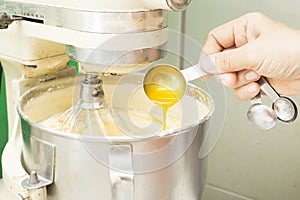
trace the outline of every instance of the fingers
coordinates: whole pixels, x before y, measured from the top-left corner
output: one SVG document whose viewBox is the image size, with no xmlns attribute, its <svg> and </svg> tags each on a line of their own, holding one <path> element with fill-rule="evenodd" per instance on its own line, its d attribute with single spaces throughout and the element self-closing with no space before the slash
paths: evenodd
<svg viewBox="0 0 300 200">
<path fill-rule="evenodd" d="M 232 88 L 234 88 L 238 81 L 238 77 L 237 73 L 233 73 L 235 72 L 231 73 L 227 73 L 221 74 L 219 75 L 219 79 L 222 83 L 224 85 L 227 87 Z"/>
<path fill-rule="evenodd" d="M 238 71 L 244 69 L 251 69 L 251 67 L 255 66 L 258 62 L 253 55 L 257 50 L 257 43 L 251 44 L 248 42 L 256 40 L 260 35 L 262 30 L 261 26 L 270 20 L 261 14 L 257 13 L 250 13 L 216 28 L 209 33 L 205 43 L 203 47 L 203 51 L 200 57 L 201 58 L 200 63 L 204 60 L 203 63 L 208 63 L 205 60 L 209 59 L 213 61 L 215 65 L 207 65 L 203 64 L 202 69 L 207 72 L 210 73 L 217 71 L 217 72 L 221 73 Z"/>
<path fill-rule="evenodd" d="M 212 75 L 219 74 L 220 81 L 229 88 L 233 88 L 237 97 L 241 100 L 247 100 L 255 96 L 260 91 L 260 87 L 256 82 L 260 77 L 257 73 L 266 77 L 279 78 L 270 83 L 277 88 L 279 92 L 283 93 L 291 89 L 288 93 L 295 94 L 300 91 L 298 81 L 294 81 L 296 82 L 285 80 L 289 77 L 295 76 L 292 68 L 299 60 L 293 56 L 291 60 L 285 58 L 292 54 L 291 50 L 297 52 L 299 45 L 294 48 L 291 48 L 299 39 L 293 40 L 293 38 L 298 38 L 298 32 L 290 31 L 287 27 L 264 16 L 258 13 L 250 13 L 216 28 L 209 33 L 204 45 L 200 58 L 200 63 L 202 70 L 210 74 L 203 79 L 205 79 Z M 290 36 L 293 42 L 289 45 L 286 45 L 286 36 Z M 277 50 L 274 52 L 274 41 L 283 41 L 283 43 L 277 43 Z M 281 67 L 283 66 L 293 66 L 291 67 Z M 300 78 L 296 75 L 295 79 Z M 283 50 L 278 52 L 278 49 Z M 295 68 L 298 68 L 298 63 Z M 285 49 L 286 46 L 289 48 Z"/>
<path fill-rule="evenodd" d="M 233 49 L 231 49 L 217 53 L 210 55 L 204 58 L 200 61 L 202 70 L 208 73 L 217 74 L 215 73 L 219 73 L 236 72 L 245 69 L 250 69 L 252 65 L 257 62 L 254 60 L 253 62 L 252 58 L 255 58 L 250 54 L 253 53 L 249 51 L 249 44 L 247 44 L 239 48 Z"/>
<path fill-rule="evenodd" d="M 246 28 L 246 23 L 245 19 L 241 18 L 239 18 L 227 23 L 212 30 L 208 35 L 206 43 L 207 47 L 217 47 L 220 49 L 225 49 L 233 47 L 238 47 L 243 45 L 247 43 Z M 215 53 L 220 51 L 213 51 L 215 52 L 209 52 L 211 53 Z M 205 44 L 204 47 L 206 47 Z"/>
<path fill-rule="evenodd" d="M 242 87 L 242 86 L 258 80 L 259 80 L 260 76 L 256 72 L 249 70 L 242 70 L 242 71 L 231 73 L 225 73 L 218 75 L 216 75 L 221 82 L 227 87 L 235 89 L 236 88 Z"/>
<path fill-rule="evenodd" d="M 214 54 L 223 51 L 223 49 L 226 49 L 234 47 L 238 47 L 242 46 L 248 42 L 247 21 L 247 16 L 243 16 L 239 18 L 231 21 L 213 29 L 208 35 L 204 44 L 203 49 L 206 54 L 207 55 Z"/>
<path fill-rule="evenodd" d="M 233 89 L 238 88 L 255 81 L 259 80 L 260 76 L 255 72 L 250 70 L 243 70 L 236 73 L 228 73 L 222 74 L 220 75 L 220 79 L 221 79 L 223 84 L 228 87 Z"/>
<path fill-rule="evenodd" d="M 216 28 L 211 31 L 208 35 L 203 47 L 203 49 L 207 55 L 213 54 L 221 51 L 228 48 L 235 47 L 239 47 L 244 45 L 248 42 L 257 38 L 260 34 L 262 28 L 260 27 L 265 27 L 266 22 L 270 21 L 270 19 L 263 15 L 259 13 L 249 13 L 244 15 L 239 18 L 235 19 Z"/>
<path fill-rule="evenodd" d="M 260 92 L 260 88 L 259 84 L 255 82 L 252 82 L 248 84 L 238 88 L 234 89 L 235 96 L 240 100 L 242 101 L 246 101 L 254 97 Z"/>
<path fill-rule="evenodd" d="M 217 79 L 218 79 L 226 86 L 230 88 L 233 88 L 238 99 L 243 100 L 243 101 L 248 100 L 253 97 L 258 93 L 260 89 L 259 85 L 254 81 L 256 81 L 261 77 L 253 71 L 249 70 L 243 70 L 235 73 L 226 73 L 219 75 Z"/>
<path fill-rule="evenodd" d="M 233 88 L 234 88 L 234 92 L 236 97 L 242 101 L 245 101 L 250 99 L 254 97 L 259 93 L 260 89 L 260 87 L 258 83 L 254 81 L 256 81 L 259 80 L 260 76 L 256 73 L 254 71 L 248 70 L 244 70 L 238 73 L 237 74 L 237 81 Z"/>
<path fill-rule="evenodd" d="M 288 80 L 268 79 L 269 82 L 272 86 L 279 94 L 288 95 L 296 95 L 300 94 L 300 90 L 299 85 L 300 79 Z M 239 99 L 243 101 L 249 100 L 250 99 L 256 96 L 260 90 L 258 83 L 254 82 L 250 82 L 234 89 L 235 96 Z"/>
<path fill-rule="evenodd" d="M 207 38 L 203 47 L 203 49 L 207 55 L 213 54 L 219 52 L 220 52 L 224 49 L 237 46 L 236 45 L 236 38 L 237 38 L 237 42 L 240 44 L 241 43 L 245 44 L 245 33 L 244 23 L 241 19 L 236 19 L 232 21 L 218 27 L 214 29 L 208 34 Z M 235 30 L 239 30 L 238 33 L 238 38 L 235 34 Z M 243 38 L 241 42 L 240 43 L 239 38 Z"/>
</svg>

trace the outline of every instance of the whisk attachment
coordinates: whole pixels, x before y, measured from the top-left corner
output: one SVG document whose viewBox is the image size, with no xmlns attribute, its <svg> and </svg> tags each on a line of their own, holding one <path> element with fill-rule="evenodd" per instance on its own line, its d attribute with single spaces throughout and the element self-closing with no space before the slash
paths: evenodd
<svg viewBox="0 0 300 200">
<path fill-rule="evenodd" d="M 90 110 L 91 109 L 99 109 L 104 107 L 105 105 L 104 94 L 102 86 L 102 81 L 97 74 L 86 74 L 85 77 L 81 83 L 80 96 L 80 100 L 79 104 L 81 108 Z"/>
<path fill-rule="evenodd" d="M 123 135 L 123 134 L 114 122 L 114 119 L 109 108 L 109 104 L 106 104 L 105 97 L 103 89 L 103 83 L 100 76 L 96 74 L 85 74 L 83 78 L 80 83 L 80 88 L 79 99 L 68 109 L 62 113 L 59 113 L 58 115 L 48 119 L 43 123 L 49 123 L 53 128 L 67 132 L 79 134 L 83 135 L 96 136 L 110 136 Z"/>
</svg>

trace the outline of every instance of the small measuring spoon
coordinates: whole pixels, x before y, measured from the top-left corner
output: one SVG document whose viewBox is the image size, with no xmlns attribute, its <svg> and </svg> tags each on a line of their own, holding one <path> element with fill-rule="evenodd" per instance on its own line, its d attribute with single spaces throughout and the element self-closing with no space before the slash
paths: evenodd
<svg viewBox="0 0 300 200">
<path fill-rule="evenodd" d="M 159 64 L 150 69 L 145 75 L 143 83 L 145 89 L 145 84 L 146 85 L 151 84 L 156 84 L 166 88 L 173 91 L 176 95 L 178 99 L 182 98 L 185 92 L 186 88 L 187 82 L 204 76 L 208 74 L 207 73 L 201 70 L 200 65 L 198 64 L 190 67 L 183 70 L 180 70 L 175 67 L 171 65 L 165 64 Z M 147 91 L 145 90 L 145 93 L 149 96 Z"/>
<path fill-rule="evenodd" d="M 273 103 L 272 106 L 273 110 L 275 111 L 278 118 L 280 120 L 284 122 L 290 122 L 294 121 L 297 117 L 298 112 L 296 104 L 290 99 L 286 97 L 282 96 L 279 95 L 271 86 L 264 77 L 261 77 L 258 82 L 262 91 L 271 99 Z"/>
<path fill-rule="evenodd" d="M 247 114 L 248 120 L 255 126 L 260 129 L 265 130 L 269 130 L 276 126 L 277 120 L 277 116 L 274 110 L 269 107 L 269 106 L 262 104 L 261 96 L 260 92 L 259 94 L 250 100 L 251 104 Z"/>
</svg>

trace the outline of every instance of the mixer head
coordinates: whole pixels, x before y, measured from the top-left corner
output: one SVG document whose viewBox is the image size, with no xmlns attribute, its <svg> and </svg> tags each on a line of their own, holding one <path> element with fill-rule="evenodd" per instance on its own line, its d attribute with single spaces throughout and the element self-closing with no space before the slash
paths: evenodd
<svg viewBox="0 0 300 200">
<path fill-rule="evenodd" d="M 189 5 L 190 0 L 117 0 L 110 0 L 96 1 L 92 0 L 84 1 L 48 1 L 40 0 L 30 1 L 26 0 L 18 1 L 4 0 L 0 6 L 0 9 L 3 13 L 4 18 L 0 22 L 0 27 L 7 28 L 8 24 L 15 20 L 25 20 L 46 25 L 38 27 L 46 30 L 38 37 L 67 45 L 67 53 L 70 58 L 79 62 L 80 70 L 84 73 L 100 73 L 104 72 L 115 73 L 126 73 L 133 70 L 139 70 L 149 66 L 149 64 L 164 57 L 164 49 L 167 42 L 167 17 L 166 10 L 182 11 Z M 47 32 L 46 26 L 53 26 L 59 29 L 57 33 L 52 33 Z"/>
<path fill-rule="evenodd" d="M 149 64 L 162 58 L 165 56 L 164 50 L 167 40 L 167 14 L 162 10 L 155 10 L 151 11 L 128 12 L 116 13 L 97 13 L 99 18 L 104 18 L 105 22 L 101 21 L 93 27 L 87 27 L 84 31 L 94 32 L 103 35 L 108 38 L 102 42 L 99 42 L 98 45 L 93 48 L 83 48 L 70 45 L 67 46 L 67 52 L 70 58 L 74 59 L 80 63 L 80 70 L 84 73 L 97 73 L 101 72 L 118 73 L 127 73 L 134 70 L 139 70 L 149 66 Z M 94 27 L 101 27 L 96 30 Z"/>
</svg>

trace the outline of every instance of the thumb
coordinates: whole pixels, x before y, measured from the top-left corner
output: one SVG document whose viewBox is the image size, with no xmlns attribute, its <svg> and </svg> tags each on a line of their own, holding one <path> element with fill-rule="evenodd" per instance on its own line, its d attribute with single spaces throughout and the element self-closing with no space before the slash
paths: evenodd
<svg viewBox="0 0 300 200">
<path fill-rule="evenodd" d="M 243 47 L 233 49 L 225 50 L 221 52 L 213 54 L 210 55 L 203 58 L 200 62 L 202 70 L 208 73 L 213 74 L 217 74 L 222 73 L 239 71 L 243 69 L 248 69 L 251 63 L 249 63 L 249 57 L 247 51 L 247 45 L 241 46 Z"/>
</svg>

